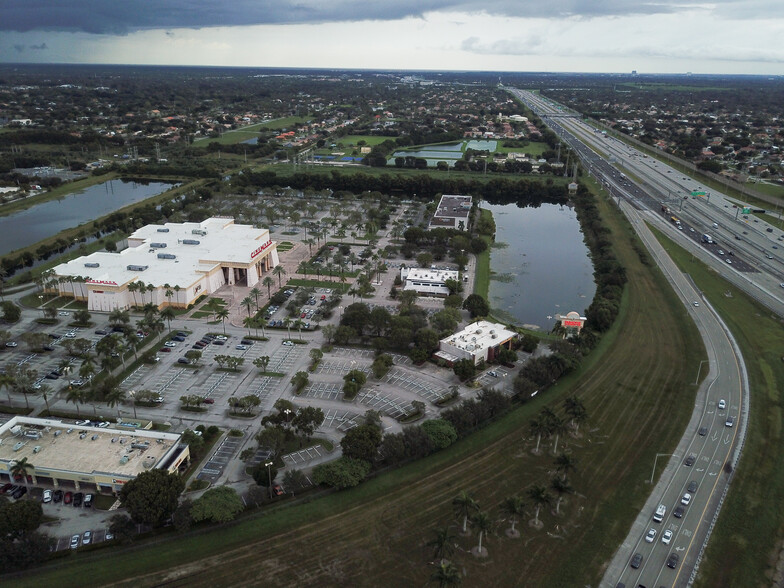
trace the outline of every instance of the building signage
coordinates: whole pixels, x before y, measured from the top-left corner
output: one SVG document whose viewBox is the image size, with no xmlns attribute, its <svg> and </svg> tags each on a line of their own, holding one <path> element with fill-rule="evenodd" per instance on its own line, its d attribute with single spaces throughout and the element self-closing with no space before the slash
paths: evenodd
<svg viewBox="0 0 784 588">
<path fill-rule="evenodd" d="M 121 485 L 126 483 L 126 480 L 112 479 L 112 483 L 117 485 Z"/>
<path fill-rule="evenodd" d="M 581 327 L 582 325 L 582 321 L 576 320 L 563 320 L 562 322 L 563 326 L 568 327 Z"/>
<path fill-rule="evenodd" d="M 250 258 L 253 259 L 256 257 L 272 244 L 272 240 L 268 240 L 268 241 L 259 247 L 254 251 L 250 254 Z"/>
<path fill-rule="evenodd" d="M 88 280 L 87 283 L 90 284 L 100 284 L 117 286 L 118 284 L 117 283 L 113 281 L 95 280 Z"/>
</svg>

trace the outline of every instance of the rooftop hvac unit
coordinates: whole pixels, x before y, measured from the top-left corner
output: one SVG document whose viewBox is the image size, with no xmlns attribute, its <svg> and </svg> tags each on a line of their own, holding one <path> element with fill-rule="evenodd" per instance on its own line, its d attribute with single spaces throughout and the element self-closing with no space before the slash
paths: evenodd
<svg viewBox="0 0 784 588">
<path fill-rule="evenodd" d="M 18 442 L 14 445 L 13 450 L 14 452 L 18 451 L 24 447 L 26 443 L 22 442 Z"/>
<path fill-rule="evenodd" d="M 128 463 L 129 459 L 128 456 L 122 456 L 120 460 L 120 464 L 124 465 Z"/>
<path fill-rule="evenodd" d="M 152 248 L 166 248 L 167 246 L 167 244 L 166 243 L 156 242 L 154 243 L 150 243 L 149 247 L 150 246 Z"/>
<path fill-rule="evenodd" d="M 202 229 L 193 229 L 192 232 L 192 234 L 197 235 L 206 236 L 207 232 L 206 230 Z"/>
<path fill-rule="evenodd" d="M 494 334 L 497 332 L 493 329 L 491 329 L 490 332 L 490 334 Z"/>
<path fill-rule="evenodd" d="M 146 449 L 149 447 L 149 443 L 145 441 L 146 442 L 138 443 L 134 443 L 130 446 L 134 449 Z"/>
<path fill-rule="evenodd" d="M 482 330 L 481 329 L 477 329 L 476 332 L 476 334 L 482 334 Z"/>
<path fill-rule="evenodd" d="M 473 341 L 474 343 L 478 340 L 477 339 L 476 337 L 472 337 L 471 341 L 472 339 L 472 343 Z"/>
<path fill-rule="evenodd" d="M 497 335 L 496 334 L 492 334 L 491 337 L 492 339 L 496 339 L 497 337 Z"/>
<path fill-rule="evenodd" d="M 157 232 L 162 233 L 168 233 L 170 229 L 168 228 L 159 228 L 158 227 Z"/>
<path fill-rule="evenodd" d="M 35 446 L 33 449 L 33 453 L 37 454 L 38 453 L 41 451 L 42 447 L 40 446 Z"/>
<path fill-rule="evenodd" d="M 163 259 L 176 259 L 176 255 L 167 253 L 158 253 L 156 258 Z"/>
<path fill-rule="evenodd" d="M 100 267 L 100 263 L 96 262 L 86 262 L 85 264 L 84 262 L 84 267 L 92 268 L 96 268 Z"/>
<path fill-rule="evenodd" d="M 150 266 L 135 265 L 128 265 L 127 268 L 128 271 L 139 271 L 137 272 L 146 271 L 149 267 Z"/>
<path fill-rule="evenodd" d="M 200 243 L 200 241 L 199 240 L 189 239 L 183 239 L 182 242 L 182 244 L 189 245 L 199 245 Z"/>
</svg>

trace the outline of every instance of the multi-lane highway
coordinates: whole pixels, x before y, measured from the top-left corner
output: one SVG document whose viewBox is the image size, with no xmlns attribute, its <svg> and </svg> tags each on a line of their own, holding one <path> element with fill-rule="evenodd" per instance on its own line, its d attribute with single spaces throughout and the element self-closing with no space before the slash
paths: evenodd
<svg viewBox="0 0 784 588">
<path fill-rule="evenodd" d="M 699 391 L 689 424 L 673 455 L 661 453 L 652 467 L 666 465 L 659 480 L 606 571 L 601 586 L 686 586 L 693 575 L 742 447 L 748 404 L 748 384 L 742 358 L 726 326 L 686 276 L 680 272 L 647 227 L 646 222 L 670 234 L 673 238 L 784 315 L 784 305 L 779 285 L 784 267 L 778 244 L 784 242 L 784 236 L 778 229 L 750 216 L 747 220 L 723 195 L 692 196 L 692 190 L 703 190 L 699 183 L 664 164 L 600 133 L 558 105 L 529 92 L 509 90 L 546 121 L 557 134 L 578 153 L 584 165 L 615 197 L 690 313 L 704 340 L 709 364 L 698 369 L 708 374 Z M 659 521 L 653 519 L 660 504 L 665 510 Z"/>
</svg>

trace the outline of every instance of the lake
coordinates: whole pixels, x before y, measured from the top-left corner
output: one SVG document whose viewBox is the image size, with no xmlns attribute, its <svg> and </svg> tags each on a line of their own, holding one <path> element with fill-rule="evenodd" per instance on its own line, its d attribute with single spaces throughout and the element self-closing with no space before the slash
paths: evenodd
<svg viewBox="0 0 784 588">
<path fill-rule="evenodd" d="M 593 266 L 579 226 L 575 211 L 565 206 L 545 204 L 537 208 L 519 208 L 515 205 L 493 205 L 483 202 L 481 207 L 492 212 L 496 225 L 496 242 L 491 251 L 491 278 L 488 296 L 491 307 L 498 316 L 516 324 L 548 331 L 554 326 L 554 315 L 576 311 L 584 315 L 594 296 Z"/>
<path fill-rule="evenodd" d="M 0 218 L 0 256 L 58 234 L 62 230 L 76 227 L 83 223 L 99 218 L 126 206 L 145 200 L 172 188 L 175 184 L 159 182 L 140 183 L 127 180 L 111 180 L 65 196 L 59 199 L 38 204 L 30 208 Z"/>
</svg>

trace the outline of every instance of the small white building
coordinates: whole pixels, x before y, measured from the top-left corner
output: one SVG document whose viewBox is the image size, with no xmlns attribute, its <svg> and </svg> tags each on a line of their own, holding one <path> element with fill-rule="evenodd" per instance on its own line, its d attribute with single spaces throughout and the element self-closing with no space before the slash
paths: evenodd
<svg viewBox="0 0 784 588">
<path fill-rule="evenodd" d="M 457 229 L 463 231 L 468 231 L 468 222 L 472 204 L 472 197 L 461 195 L 443 195 L 431 220 L 428 226 L 429 229 L 440 228 L 444 228 Z"/>
<path fill-rule="evenodd" d="M 490 361 L 494 360 L 502 346 L 511 350 L 512 341 L 517 337 L 517 333 L 508 329 L 503 325 L 481 320 L 469 325 L 463 330 L 440 341 L 439 350 L 434 355 L 451 365 L 462 359 L 470 359 L 475 365 L 483 361 Z"/>
<path fill-rule="evenodd" d="M 404 290 L 414 290 L 419 294 L 424 296 L 445 297 L 449 295 L 449 290 L 445 284 L 447 280 L 459 281 L 459 272 L 456 270 L 444 270 L 420 268 L 409 268 L 403 267 L 400 272 L 401 279 L 404 281 Z"/>
<path fill-rule="evenodd" d="M 56 285 L 58 294 L 88 301 L 88 311 L 110 311 L 153 303 L 160 307 L 169 306 L 186 307 L 204 294 L 210 294 L 226 284 L 253 286 L 279 263 L 275 242 L 270 239 L 269 231 L 248 225 L 237 225 L 232 218 L 212 217 L 200 223 L 170 223 L 142 227 L 128 237 L 128 247 L 119 253 L 97 252 L 54 267 L 55 276 L 65 278 Z M 145 287 L 144 293 L 136 288 L 141 282 Z"/>
</svg>

